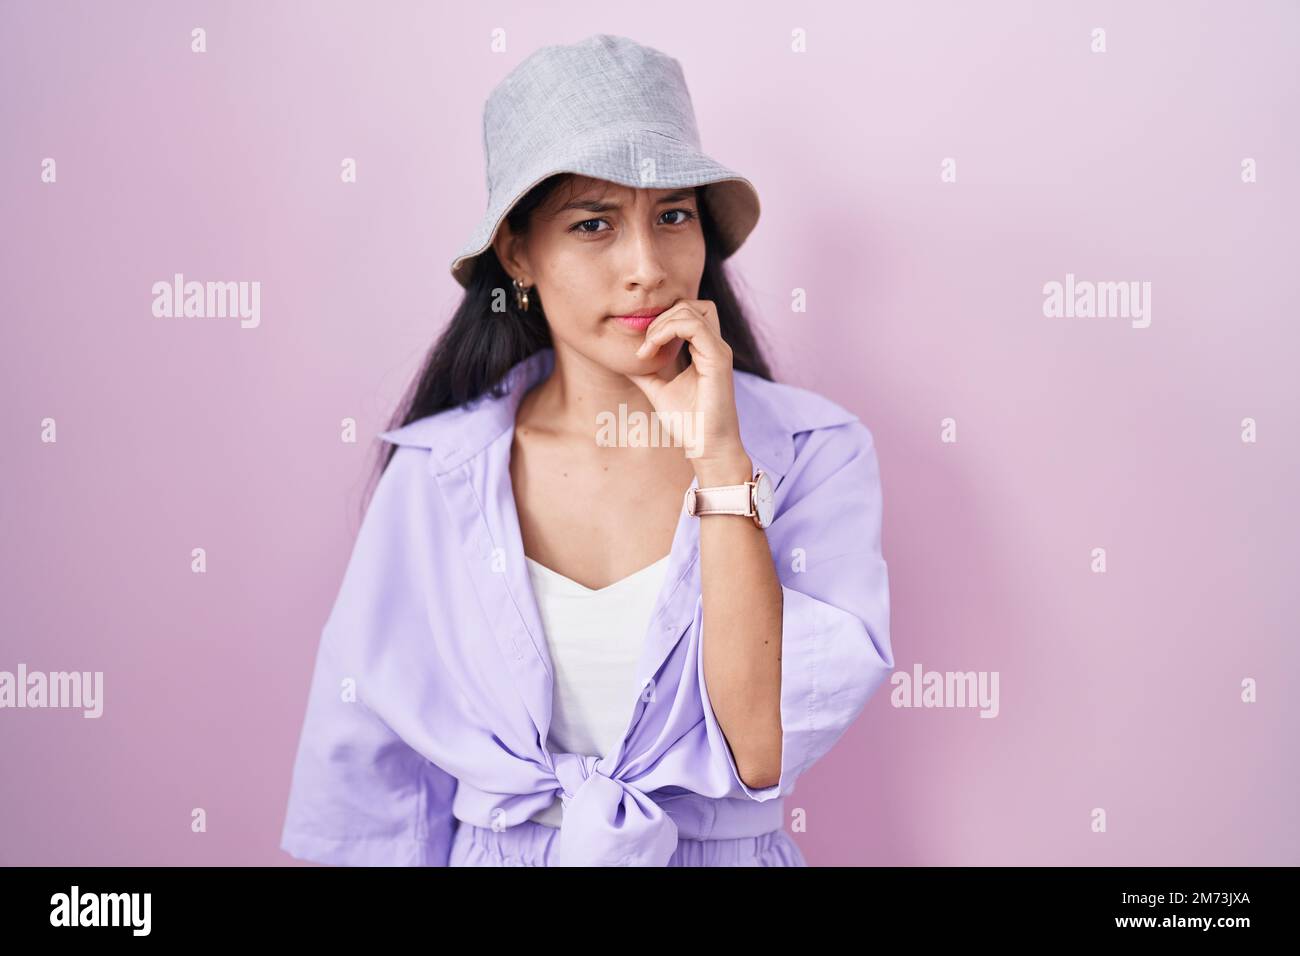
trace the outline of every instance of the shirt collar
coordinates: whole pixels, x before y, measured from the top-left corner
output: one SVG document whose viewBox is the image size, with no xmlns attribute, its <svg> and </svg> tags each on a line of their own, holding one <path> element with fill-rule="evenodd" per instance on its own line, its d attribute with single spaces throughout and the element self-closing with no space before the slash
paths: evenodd
<svg viewBox="0 0 1300 956">
<path fill-rule="evenodd" d="M 546 346 L 515 364 L 502 379 L 504 393 L 499 396 L 487 392 L 468 403 L 381 433 L 379 438 L 397 445 L 412 445 L 431 449 L 429 469 L 434 474 L 446 473 L 482 453 L 501 434 L 514 426 L 518 406 L 524 394 L 534 385 L 549 376 L 555 365 L 554 347 Z M 789 470 L 795 455 L 794 436 L 801 432 L 857 420 L 858 416 L 830 400 L 808 390 L 767 380 L 753 373 L 735 369 L 733 379 L 742 442 L 755 467 L 768 473 L 774 487 Z"/>
</svg>

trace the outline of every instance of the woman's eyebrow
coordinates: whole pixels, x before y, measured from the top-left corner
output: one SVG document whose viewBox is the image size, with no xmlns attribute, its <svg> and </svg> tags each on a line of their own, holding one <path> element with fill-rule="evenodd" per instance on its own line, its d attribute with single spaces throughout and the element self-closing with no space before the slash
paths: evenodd
<svg viewBox="0 0 1300 956">
<path fill-rule="evenodd" d="M 573 209 L 599 213 L 620 210 L 621 204 L 614 202 L 607 202 L 596 200 L 575 200 L 563 206 L 559 211 L 563 212 Z M 658 199 L 656 205 L 682 201 L 695 198 L 695 191 L 692 187 L 672 192 Z"/>
</svg>

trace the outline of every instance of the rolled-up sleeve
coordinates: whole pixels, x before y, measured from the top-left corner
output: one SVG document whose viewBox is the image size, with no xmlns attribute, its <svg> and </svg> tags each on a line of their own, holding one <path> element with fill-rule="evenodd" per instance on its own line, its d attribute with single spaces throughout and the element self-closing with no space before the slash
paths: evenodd
<svg viewBox="0 0 1300 956">
<path fill-rule="evenodd" d="M 382 697 L 381 681 L 397 631 L 429 628 L 424 596 L 414 582 L 419 568 L 400 529 L 419 517 L 410 513 L 411 485 L 422 471 L 417 450 L 400 449 L 381 478 L 360 529 L 336 602 L 320 637 L 292 778 L 280 847 L 295 858 L 336 865 L 363 866 L 447 866 L 455 823 L 450 809 L 458 781 L 407 744 L 371 706 Z"/>
<path fill-rule="evenodd" d="M 773 786 L 755 790 L 743 782 L 709 700 L 701 652 L 697 664 L 710 749 L 726 758 L 738 791 L 759 802 L 787 795 L 797 778 L 835 745 L 894 668 L 889 632 L 889 596 L 887 567 L 881 551 L 882 492 L 874 439 L 866 426 L 857 421 L 798 435 L 799 449 L 768 533 L 783 597 L 780 706 L 783 737 L 780 776 Z"/>
</svg>

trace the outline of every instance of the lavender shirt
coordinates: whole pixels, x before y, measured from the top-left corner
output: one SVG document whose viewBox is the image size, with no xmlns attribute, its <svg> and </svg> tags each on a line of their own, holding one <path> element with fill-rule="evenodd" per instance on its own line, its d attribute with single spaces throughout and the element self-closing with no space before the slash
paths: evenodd
<svg viewBox="0 0 1300 956">
<path fill-rule="evenodd" d="M 552 372 L 555 352 L 545 347 L 507 373 L 508 392 L 418 420 L 380 436 L 399 446 L 376 489 L 320 640 L 280 846 L 296 858 L 341 865 L 447 865 L 458 821 L 497 831 L 523 823 L 559 795 L 564 807 L 558 865 L 667 865 L 680 836 L 702 841 L 757 836 L 784 827 L 784 801 L 799 776 L 834 745 L 892 669 L 887 568 L 881 553 L 882 495 L 873 435 L 855 415 L 816 393 L 737 371 L 733 373 L 741 437 L 748 456 L 775 484 L 775 518 L 766 532 L 783 592 L 781 715 L 784 736 L 779 783 L 753 790 L 741 780 L 704 683 L 699 521 L 682 512 L 637 669 L 644 691 L 628 703 L 628 725 L 621 746 L 602 758 L 547 750 L 553 691 L 553 667 L 528 575 L 509 470 L 516 409 L 524 392 Z"/>
</svg>

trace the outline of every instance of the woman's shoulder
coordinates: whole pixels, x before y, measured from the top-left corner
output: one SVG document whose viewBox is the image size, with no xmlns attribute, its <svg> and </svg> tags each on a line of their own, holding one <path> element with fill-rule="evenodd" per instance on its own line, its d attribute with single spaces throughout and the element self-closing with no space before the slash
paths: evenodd
<svg viewBox="0 0 1300 956">
<path fill-rule="evenodd" d="M 464 406 L 451 408 L 419 418 L 399 427 L 390 429 L 379 434 L 379 438 L 395 445 L 430 449 L 436 447 L 443 438 L 453 432 L 468 410 Z"/>
<path fill-rule="evenodd" d="M 872 460 L 875 454 L 874 435 L 858 415 L 843 405 L 812 389 L 766 379 L 755 374 L 736 370 L 734 377 L 742 437 L 751 456 L 779 483 L 787 473 L 799 483 L 816 483 L 852 462 Z"/>
<path fill-rule="evenodd" d="M 869 432 L 859 415 L 843 405 L 812 389 L 769 380 L 752 373 L 736 370 L 733 377 L 737 385 L 737 398 L 745 407 L 740 410 L 742 415 L 748 414 L 782 431 L 792 438 L 801 433 L 857 424 L 849 432 Z"/>
<path fill-rule="evenodd" d="M 465 403 L 419 418 L 399 427 L 380 433 L 379 438 L 398 446 L 397 454 L 413 455 L 419 449 L 435 473 L 443 473 L 451 470 L 482 450 L 512 424 L 515 405 L 511 392 L 498 395 L 490 390 Z"/>
</svg>

